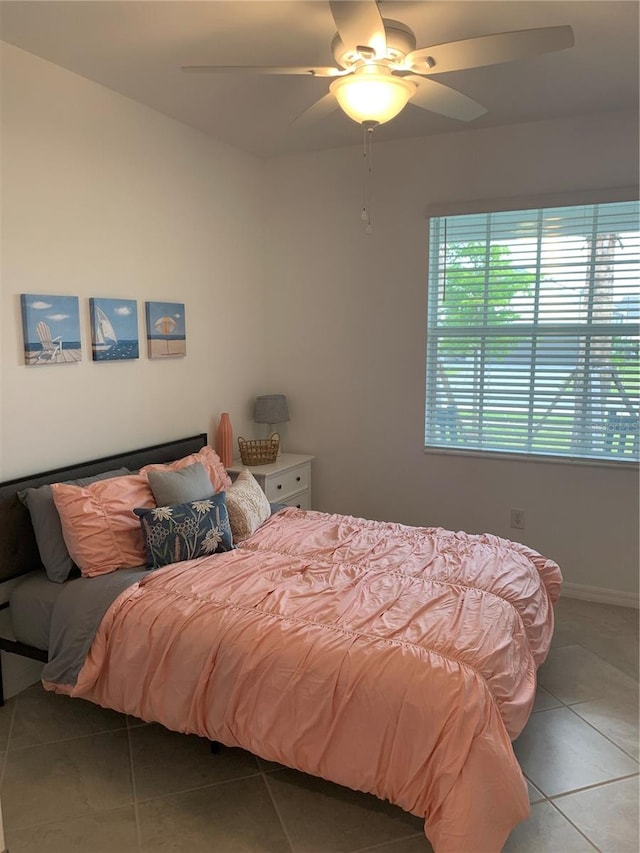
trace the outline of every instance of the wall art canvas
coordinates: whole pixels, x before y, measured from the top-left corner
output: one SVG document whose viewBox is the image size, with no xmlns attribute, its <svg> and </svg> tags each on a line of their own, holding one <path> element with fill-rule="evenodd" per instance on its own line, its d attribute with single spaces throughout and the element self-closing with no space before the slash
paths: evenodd
<svg viewBox="0 0 640 853">
<path fill-rule="evenodd" d="M 90 308 L 92 339 L 92 356 L 94 361 L 107 361 L 137 359 L 139 355 L 139 347 L 137 305 L 135 300 L 108 298 L 90 298 Z"/>
<path fill-rule="evenodd" d="M 78 297 L 36 294 L 20 294 L 24 344 L 25 364 L 36 366 L 67 363 L 78 363 L 81 359 L 81 342 Z"/>
<path fill-rule="evenodd" d="M 148 301 L 146 305 L 146 313 L 148 353 L 150 359 L 173 357 L 186 355 L 186 341 L 185 308 L 184 303 Z"/>
</svg>

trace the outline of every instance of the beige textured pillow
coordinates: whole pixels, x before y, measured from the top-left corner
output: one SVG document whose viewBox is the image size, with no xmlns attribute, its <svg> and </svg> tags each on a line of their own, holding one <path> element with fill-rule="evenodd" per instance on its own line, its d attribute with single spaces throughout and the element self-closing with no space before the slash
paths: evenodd
<svg viewBox="0 0 640 853">
<path fill-rule="evenodd" d="M 227 508 L 234 542 L 239 542 L 251 536 L 260 525 L 270 517 L 271 511 L 269 501 L 251 472 L 243 469 L 238 475 L 235 481 L 228 489 L 226 493 Z"/>
</svg>

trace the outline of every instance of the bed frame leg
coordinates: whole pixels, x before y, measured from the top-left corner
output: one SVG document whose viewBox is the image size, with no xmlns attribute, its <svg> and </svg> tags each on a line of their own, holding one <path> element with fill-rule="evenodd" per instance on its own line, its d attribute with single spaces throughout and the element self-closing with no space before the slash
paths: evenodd
<svg viewBox="0 0 640 853">
<path fill-rule="evenodd" d="M 217 741 L 213 740 L 214 741 L 210 741 L 210 750 L 212 754 L 218 754 L 221 752 L 222 748 L 222 744 Z"/>
</svg>

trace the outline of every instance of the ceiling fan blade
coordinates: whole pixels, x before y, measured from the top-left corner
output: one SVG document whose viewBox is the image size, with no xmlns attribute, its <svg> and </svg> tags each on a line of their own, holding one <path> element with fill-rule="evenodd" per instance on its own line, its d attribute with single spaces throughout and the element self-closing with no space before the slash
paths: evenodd
<svg viewBox="0 0 640 853">
<path fill-rule="evenodd" d="M 374 49 L 377 57 L 385 57 L 387 49 L 384 24 L 375 0 L 331 0 L 330 5 L 331 10 L 337 30 L 346 50 L 355 52 L 359 46 L 368 46 Z"/>
<path fill-rule="evenodd" d="M 471 121 L 487 112 L 487 108 L 465 95 L 450 87 L 446 86 L 431 79 L 414 75 L 403 78 L 411 81 L 417 85 L 417 91 L 411 98 L 409 103 L 421 108 L 452 118 L 464 121 Z"/>
<path fill-rule="evenodd" d="M 181 70 L 187 73 L 202 74 L 224 74 L 228 73 L 266 75 L 297 75 L 321 77 L 335 77 L 347 72 L 335 67 L 299 66 L 233 66 L 211 65 L 199 65 L 195 66 L 182 66 Z"/>
<path fill-rule="evenodd" d="M 561 26 L 523 30 L 485 36 L 452 42 L 414 50 L 406 56 L 405 66 L 414 72 L 427 74 L 442 73 L 515 61 L 542 54 L 568 48 L 574 46 L 574 36 L 571 26 Z"/>
<path fill-rule="evenodd" d="M 323 119 L 338 109 L 338 103 L 333 94 L 329 92 L 300 114 L 291 124 L 297 128 L 303 128 Z"/>
</svg>

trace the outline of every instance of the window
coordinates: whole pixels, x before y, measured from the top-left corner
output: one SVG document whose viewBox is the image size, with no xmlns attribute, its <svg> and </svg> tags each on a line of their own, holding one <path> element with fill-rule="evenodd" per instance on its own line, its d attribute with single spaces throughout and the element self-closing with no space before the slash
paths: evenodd
<svg viewBox="0 0 640 853">
<path fill-rule="evenodd" d="M 640 407 L 640 212 L 637 200 L 610 203 L 434 217 L 429 220 L 429 271 L 425 439 L 425 447 L 629 462 L 639 460 L 638 414 Z"/>
</svg>

